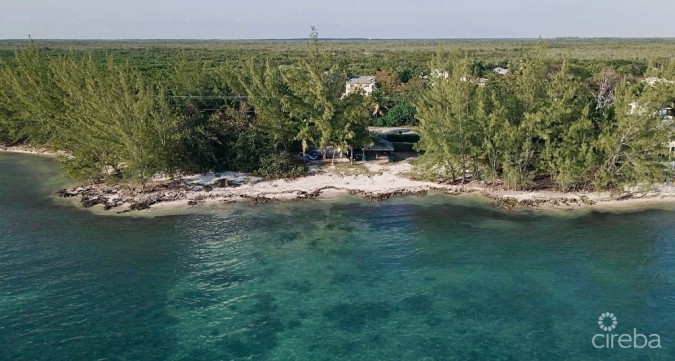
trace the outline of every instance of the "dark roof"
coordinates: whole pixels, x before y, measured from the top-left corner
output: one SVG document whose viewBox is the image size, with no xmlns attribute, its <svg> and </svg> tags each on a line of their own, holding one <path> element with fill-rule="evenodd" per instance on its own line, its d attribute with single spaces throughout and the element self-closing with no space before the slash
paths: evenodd
<svg viewBox="0 0 675 361">
<path fill-rule="evenodd" d="M 392 143 L 382 138 L 378 137 L 377 136 L 374 140 L 374 144 L 370 146 L 366 147 L 363 148 L 363 151 L 382 152 L 390 152 L 394 151 L 394 147 Z"/>
</svg>

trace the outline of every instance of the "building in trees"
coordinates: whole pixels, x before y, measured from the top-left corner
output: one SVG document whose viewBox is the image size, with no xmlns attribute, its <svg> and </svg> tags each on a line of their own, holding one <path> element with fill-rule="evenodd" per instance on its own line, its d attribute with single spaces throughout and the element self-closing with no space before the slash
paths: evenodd
<svg viewBox="0 0 675 361">
<path fill-rule="evenodd" d="M 448 79 L 449 77 L 449 73 L 447 70 L 437 69 L 433 69 L 430 74 L 431 77 L 434 78 L 439 78 Z"/>
<path fill-rule="evenodd" d="M 654 111 L 653 110 L 653 115 L 658 117 L 660 120 L 664 121 L 673 120 L 673 111 L 672 107 L 661 107 Z M 628 112 L 629 115 L 642 115 L 647 114 L 647 106 L 643 104 L 636 102 L 629 103 L 630 109 Z"/>
<path fill-rule="evenodd" d="M 675 82 L 664 78 L 654 77 L 649 77 L 642 80 L 642 81 L 653 87 L 658 84 L 661 83 L 667 84 L 671 84 L 675 83 Z"/>
<path fill-rule="evenodd" d="M 657 114 L 661 120 L 673 120 L 673 109 L 670 107 L 663 107 L 657 111 Z"/>
<path fill-rule="evenodd" d="M 360 76 L 360 77 L 349 79 L 346 84 L 345 96 L 351 94 L 361 92 L 366 96 L 370 96 L 376 87 L 376 80 L 375 76 Z"/>
<path fill-rule="evenodd" d="M 510 69 L 499 67 L 493 69 L 494 72 L 500 75 L 504 75 L 508 74 L 509 70 Z"/>
</svg>

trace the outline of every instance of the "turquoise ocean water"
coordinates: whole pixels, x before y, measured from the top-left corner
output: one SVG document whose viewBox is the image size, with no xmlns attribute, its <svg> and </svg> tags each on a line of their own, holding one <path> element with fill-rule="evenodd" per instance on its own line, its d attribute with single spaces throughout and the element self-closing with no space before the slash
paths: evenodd
<svg viewBox="0 0 675 361">
<path fill-rule="evenodd" d="M 54 160 L 32 156 L 0 153 L 0 360 L 426 360 L 587 360 L 675 360 L 675 208 L 617 214 L 603 212 L 556 214 L 499 211 L 465 198 L 442 196 L 396 199 L 376 204 L 352 199 L 252 206 L 241 204 L 164 216 L 102 216 L 55 201 L 49 196 L 64 183 Z M 661 348 L 594 348 L 593 335 L 630 334 L 659 334 Z M 616 329 L 608 333 L 598 328 L 598 318 L 602 312 L 613 312 L 619 320 Z"/>
</svg>

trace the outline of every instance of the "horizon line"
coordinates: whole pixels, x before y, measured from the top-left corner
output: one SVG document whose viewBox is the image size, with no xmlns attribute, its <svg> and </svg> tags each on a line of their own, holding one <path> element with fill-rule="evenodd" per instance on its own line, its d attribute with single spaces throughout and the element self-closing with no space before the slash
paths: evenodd
<svg viewBox="0 0 675 361">
<path fill-rule="evenodd" d="M 632 37 L 620 36 L 616 37 L 608 36 L 584 37 L 574 36 L 562 36 L 560 37 L 455 37 L 450 37 L 444 38 L 440 37 L 402 38 L 379 38 L 357 37 L 329 37 L 319 38 L 319 41 L 338 41 L 342 40 L 359 41 L 436 41 L 451 40 L 455 41 L 462 40 L 468 41 L 485 40 L 600 40 L 620 40 L 624 39 L 629 40 L 675 40 L 675 37 L 661 37 L 657 36 L 651 37 Z M 34 38 L 30 37 L 28 38 L 6 38 L 0 39 L 0 41 L 105 41 L 305 41 L 310 39 L 308 37 L 286 38 L 234 38 L 230 39 L 220 38 Z"/>
</svg>

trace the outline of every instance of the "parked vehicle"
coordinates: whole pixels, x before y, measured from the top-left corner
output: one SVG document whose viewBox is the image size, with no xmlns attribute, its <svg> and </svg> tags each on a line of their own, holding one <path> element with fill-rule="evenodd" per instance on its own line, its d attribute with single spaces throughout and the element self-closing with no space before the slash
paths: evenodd
<svg viewBox="0 0 675 361">
<path fill-rule="evenodd" d="M 323 157 L 322 153 L 320 151 L 316 150 L 312 150 L 308 152 L 307 153 L 305 156 L 306 159 L 314 161 L 319 160 Z"/>
</svg>

